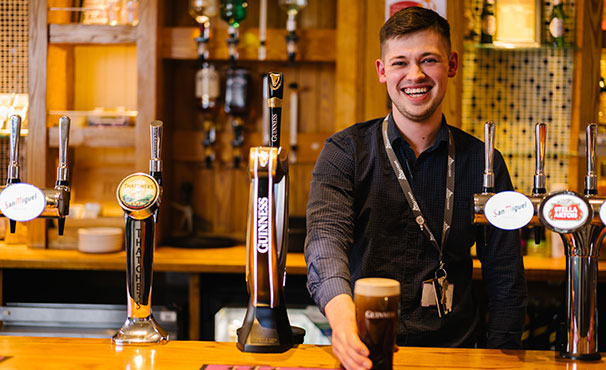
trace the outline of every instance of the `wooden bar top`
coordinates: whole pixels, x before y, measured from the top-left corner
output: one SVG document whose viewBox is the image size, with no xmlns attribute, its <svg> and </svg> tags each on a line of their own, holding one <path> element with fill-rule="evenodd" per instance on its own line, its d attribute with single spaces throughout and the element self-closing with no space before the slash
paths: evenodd
<svg viewBox="0 0 606 370">
<path fill-rule="evenodd" d="M 125 252 L 94 254 L 71 250 L 48 249 L 30 248 L 24 245 L 12 245 L 0 244 L 0 268 L 41 269 L 78 270 L 125 270 L 126 257 Z M 246 261 L 246 246 L 238 246 L 222 248 L 196 249 L 161 246 L 155 250 L 153 271 L 191 272 L 196 273 L 244 273 Z M 551 258 L 524 256 L 524 262 L 527 279 L 531 281 L 565 281 L 565 258 Z M 287 260 L 287 274 L 306 275 L 306 267 L 303 253 L 289 253 Z M 606 282 L 606 261 L 600 260 L 599 265 L 599 282 Z M 473 274 L 475 279 L 481 279 L 481 262 L 474 258 L 473 265 L 474 269 Z"/>
<path fill-rule="evenodd" d="M 330 369 L 339 368 L 339 363 L 329 346 L 302 345 L 280 354 L 257 354 L 240 352 L 233 343 L 202 342 L 194 341 L 171 341 L 164 345 L 114 347 L 108 339 L 22 337 L 0 337 L 0 355 L 9 357 L 0 362 L 0 369 L 127 369 L 134 370 L 185 369 L 200 370 L 204 364 L 255 366 L 321 368 Z M 394 355 L 394 369 L 544 369 L 604 369 L 606 365 L 604 360 L 591 363 L 559 359 L 553 351 L 523 351 L 467 349 L 401 347 Z"/>
</svg>

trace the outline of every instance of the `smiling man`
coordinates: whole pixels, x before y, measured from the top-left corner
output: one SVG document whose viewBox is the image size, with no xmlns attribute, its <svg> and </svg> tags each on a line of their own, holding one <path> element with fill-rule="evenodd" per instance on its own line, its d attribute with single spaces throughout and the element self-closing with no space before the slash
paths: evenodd
<svg viewBox="0 0 606 370">
<path fill-rule="evenodd" d="M 427 346 L 474 347 L 480 340 L 490 348 L 520 348 L 527 293 L 518 231 L 505 231 L 491 228 L 486 243 L 478 243 L 477 252 L 482 264 L 482 275 L 488 301 L 487 338 L 479 340 L 482 325 L 472 290 L 472 261 L 469 250 L 476 240 L 476 228 L 472 223 L 471 210 L 473 193 L 481 193 L 485 146 L 481 141 L 447 123 L 441 109 L 449 78 L 456 75 L 459 62 L 458 54 L 451 50 L 449 23 L 433 11 L 413 6 L 397 12 L 385 24 L 380 32 L 381 58 L 375 62 L 379 81 L 385 84 L 392 103 L 392 110 L 386 117 L 356 124 L 334 135 L 327 140 L 314 169 L 307 212 L 307 234 L 305 252 L 308 269 L 308 288 L 314 300 L 327 317 L 331 326 L 333 351 L 348 370 L 372 368 L 367 349 L 358 337 L 352 293 L 353 284 L 361 277 L 386 277 L 398 280 L 401 285 L 400 321 L 398 331 L 398 345 Z M 512 190 L 512 184 L 502 157 L 497 151 L 495 158 L 495 191 Z M 441 288 L 448 292 L 444 304 L 437 305 L 431 289 L 433 280 L 439 278 Z"/>
</svg>

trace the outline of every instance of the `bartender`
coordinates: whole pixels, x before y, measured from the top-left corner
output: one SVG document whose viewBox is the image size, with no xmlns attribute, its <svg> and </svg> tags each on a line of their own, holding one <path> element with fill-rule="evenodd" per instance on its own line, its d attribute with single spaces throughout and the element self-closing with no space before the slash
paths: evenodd
<svg viewBox="0 0 606 370">
<path fill-rule="evenodd" d="M 392 103 L 388 116 L 352 125 L 328 138 L 314 168 L 307 211 L 307 234 L 305 249 L 310 294 L 326 316 L 331 326 L 333 351 L 346 369 L 371 369 L 370 353 L 358 336 L 352 292 L 353 282 L 362 277 L 386 277 L 398 280 L 401 285 L 401 309 L 397 345 L 444 347 L 473 347 L 484 340 L 489 348 L 520 348 L 527 300 L 527 290 L 518 231 L 505 231 L 490 227 L 483 242 L 477 243 L 477 253 L 482 265 L 482 275 L 488 301 L 487 337 L 479 341 L 482 322 L 473 296 L 471 248 L 480 234 L 472 223 L 471 208 L 473 193 L 481 193 L 485 146 L 481 141 L 449 124 L 442 112 L 442 102 L 446 92 L 448 80 L 456 75 L 459 59 L 457 52 L 451 50 L 450 27 L 446 20 L 433 11 L 418 7 L 410 7 L 401 10 L 388 19 L 380 31 L 381 58 L 375 61 L 380 83 L 385 83 Z M 497 152 L 494 159 L 496 192 L 514 189 L 501 154 Z"/>
</svg>

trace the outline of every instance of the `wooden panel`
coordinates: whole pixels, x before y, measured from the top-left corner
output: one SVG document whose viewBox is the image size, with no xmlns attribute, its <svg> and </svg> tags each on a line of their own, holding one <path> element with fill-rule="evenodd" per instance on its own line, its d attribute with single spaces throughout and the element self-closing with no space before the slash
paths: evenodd
<svg viewBox="0 0 606 370">
<path fill-rule="evenodd" d="M 121 25 L 112 26 L 106 25 L 72 24 L 49 24 L 49 42 L 52 44 L 126 44 L 130 43 L 133 44 L 136 42 L 137 26 Z"/>
<path fill-rule="evenodd" d="M 44 188 L 47 173 L 46 168 L 47 159 L 45 150 L 47 141 L 46 118 L 47 60 L 47 23 L 46 0 L 31 0 L 29 4 L 29 55 L 28 90 L 30 105 L 28 114 L 29 118 L 29 131 L 27 139 L 27 172 L 26 181 Z M 28 245 L 42 248 L 46 246 L 45 220 L 35 220 L 28 223 Z"/>
<path fill-rule="evenodd" d="M 359 121 L 363 115 L 363 96 L 362 92 L 364 87 L 364 68 L 363 63 L 364 47 L 363 36 L 365 29 L 364 15 L 366 2 L 360 1 L 353 2 L 344 0 L 337 0 L 337 32 L 336 36 L 337 44 L 336 49 L 337 55 L 346 57 L 339 57 L 336 61 L 336 89 L 338 93 L 335 98 L 335 130 L 337 131 Z"/>
<path fill-rule="evenodd" d="M 599 87 L 597 82 L 600 76 L 601 40 L 602 34 L 601 29 L 603 0 L 578 0 L 575 7 L 576 19 L 576 27 L 574 61 L 573 95 L 570 137 L 570 150 L 572 154 L 569 158 L 569 189 L 574 190 L 582 189 L 583 185 L 578 180 L 586 170 L 580 158 L 583 154 L 578 152 L 578 144 L 579 132 L 582 132 L 588 123 L 597 122 L 599 103 Z"/>
<path fill-rule="evenodd" d="M 335 46 L 334 29 L 303 29 L 298 31 L 300 39 L 298 46 L 298 59 L 306 61 L 325 62 L 335 61 Z M 193 39 L 200 33 L 196 27 L 176 27 L 174 28 L 164 28 L 161 34 L 161 41 L 162 47 L 161 54 L 163 58 L 172 59 L 197 59 L 197 46 Z M 287 56 L 285 39 L 286 31 L 279 29 L 267 29 L 267 61 L 287 61 Z M 246 29 L 241 32 L 238 48 L 240 60 L 258 60 L 258 29 Z M 210 58 L 227 60 L 228 56 L 227 44 L 223 41 L 227 38 L 227 30 L 216 30 L 209 43 Z"/>
<path fill-rule="evenodd" d="M 450 125 L 461 127 L 462 113 L 461 109 L 463 82 L 463 69 L 460 64 L 457 74 L 454 78 L 450 78 L 448 82 L 448 87 L 445 98 L 443 102 L 443 113 L 446 117 Z M 447 18 L 451 28 L 451 40 L 452 50 L 457 51 L 459 55 L 459 63 L 463 62 L 463 55 L 464 51 L 463 42 L 463 36 L 465 31 L 464 26 L 467 22 L 464 18 L 464 12 L 460 10 L 465 8 L 464 0 L 454 0 L 448 2 L 447 11 Z"/>
<path fill-rule="evenodd" d="M 358 118 L 358 122 L 385 116 L 389 110 L 387 106 L 387 95 L 386 86 L 379 82 L 376 70 L 376 60 L 381 57 L 379 36 L 380 30 L 384 23 L 385 11 L 385 4 L 384 0 L 378 1 L 374 0 L 367 1 L 365 16 L 365 21 L 366 25 L 364 54 L 362 60 L 364 72 L 364 88 L 360 91 L 363 95 L 363 105 L 364 109 L 362 117 Z"/>
<path fill-rule="evenodd" d="M 158 46 L 156 41 L 158 37 L 158 0 L 139 1 L 139 23 L 137 27 L 137 103 L 138 115 L 136 121 L 136 131 L 135 136 L 136 158 L 135 167 L 137 171 L 149 172 L 150 148 L 150 130 L 149 125 L 153 120 L 157 119 L 158 93 L 158 83 L 157 79 L 160 73 L 158 66 Z"/>
<path fill-rule="evenodd" d="M 70 130 L 70 136 L 69 145 L 74 147 L 78 146 L 97 147 L 133 147 L 135 142 L 135 127 L 72 127 Z M 49 130 L 49 147 L 58 147 L 59 133 L 58 127 L 51 127 Z"/>
<path fill-rule="evenodd" d="M 73 109 L 74 101 L 74 58 L 73 47 L 69 46 L 52 46 L 48 48 L 48 61 L 47 65 L 48 81 L 48 86 L 52 87 L 53 93 L 47 95 L 47 106 L 48 110 L 60 110 Z"/>
</svg>

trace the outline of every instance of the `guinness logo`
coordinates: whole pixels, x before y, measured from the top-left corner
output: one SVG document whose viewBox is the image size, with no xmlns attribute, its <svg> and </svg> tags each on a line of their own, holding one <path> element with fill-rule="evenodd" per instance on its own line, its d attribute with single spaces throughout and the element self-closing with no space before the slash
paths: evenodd
<svg viewBox="0 0 606 370">
<path fill-rule="evenodd" d="M 271 72 L 268 74 L 269 78 L 270 87 L 272 90 L 276 90 L 281 87 L 282 83 L 282 74 L 280 73 Z"/>
</svg>

